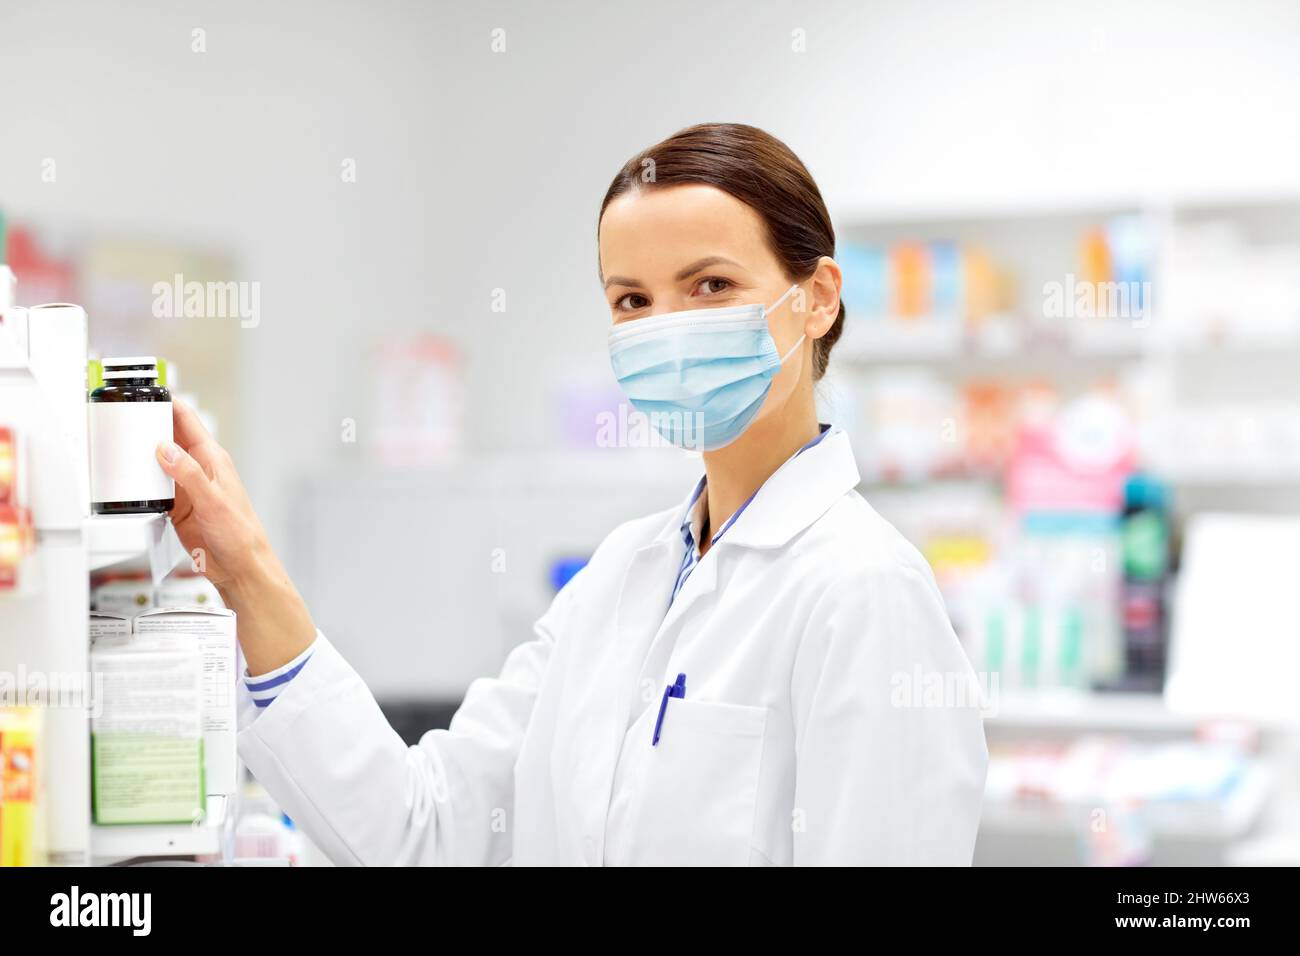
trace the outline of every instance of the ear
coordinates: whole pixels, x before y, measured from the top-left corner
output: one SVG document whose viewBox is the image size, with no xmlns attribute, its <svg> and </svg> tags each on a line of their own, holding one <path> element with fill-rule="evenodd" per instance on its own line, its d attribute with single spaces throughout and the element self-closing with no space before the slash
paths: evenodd
<svg viewBox="0 0 1300 956">
<path fill-rule="evenodd" d="M 809 339 L 819 339 L 830 330 L 839 314 L 842 283 L 842 270 L 832 258 L 823 255 L 819 261 L 818 266 L 809 280 L 810 301 L 804 329 Z"/>
</svg>

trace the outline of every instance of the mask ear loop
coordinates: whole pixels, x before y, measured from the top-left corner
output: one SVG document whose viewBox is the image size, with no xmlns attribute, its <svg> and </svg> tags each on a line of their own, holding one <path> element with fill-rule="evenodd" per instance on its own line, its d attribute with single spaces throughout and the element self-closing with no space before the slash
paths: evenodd
<svg viewBox="0 0 1300 956">
<path fill-rule="evenodd" d="M 798 287 L 797 282 L 788 289 L 770 306 L 765 309 L 765 314 L 769 314 L 773 312 L 783 304 L 793 293 Z"/>
<path fill-rule="evenodd" d="M 769 315 L 782 305 L 793 293 L 798 287 L 798 283 L 794 284 L 769 307 L 765 310 L 765 314 Z M 787 359 L 796 352 L 806 339 L 806 333 L 801 335 L 794 345 L 780 358 L 780 364 L 783 365 Z"/>
<path fill-rule="evenodd" d="M 797 351 L 804 342 L 806 338 L 806 333 L 800 336 L 800 337 L 791 349 L 780 358 L 780 364 L 783 365 L 788 358 Z"/>
</svg>

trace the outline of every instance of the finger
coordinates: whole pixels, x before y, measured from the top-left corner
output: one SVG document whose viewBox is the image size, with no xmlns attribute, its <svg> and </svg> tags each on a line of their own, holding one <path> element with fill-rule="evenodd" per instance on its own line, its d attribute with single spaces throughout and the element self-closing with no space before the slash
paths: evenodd
<svg viewBox="0 0 1300 956">
<path fill-rule="evenodd" d="M 173 400 L 173 431 L 175 441 L 199 463 L 210 479 L 216 480 L 221 479 L 226 456 L 224 450 L 211 435 L 195 410 L 184 402 Z"/>
<path fill-rule="evenodd" d="M 184 402 L 173 398 L 173 426 L 175 441 L 183 448 L 189 450 L 213 439 L 194 409 Z"/>
<path fill-rule="evenodd" d="M 192 456 L 174 442 L 160 442 L 156 449 L 156 458 L 163 471 L 171 477 L 185 492 L 191 504 L 192 509 L 201 513 L 215 508 L 220 501 L 220 497 L 206 471 Z"/>
<path fill-rule="evenodd" d="M 171 511 L 169 512 L 173 525 L 179 527 L 193 512 L 193 506 L 190 496 L 182 486 L 177 485 L 175 489 L 174 501 Z"/>
</svg>

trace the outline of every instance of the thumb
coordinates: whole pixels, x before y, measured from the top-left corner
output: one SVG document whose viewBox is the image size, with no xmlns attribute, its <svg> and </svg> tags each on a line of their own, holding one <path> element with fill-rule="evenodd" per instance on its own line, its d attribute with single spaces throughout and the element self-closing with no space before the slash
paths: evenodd
<svg viewBox="0 0 1300 956">
<path fill-rule="evenodd" d="M 156 458 L 162 470 L 186 491 L 195 509 L 201 512 L 212 508 L 216 503 L 217 493 L 208 475 L 195 459 L 173 441 L 165 441 L 158 444 L 156 451 Z"/>
</svg>

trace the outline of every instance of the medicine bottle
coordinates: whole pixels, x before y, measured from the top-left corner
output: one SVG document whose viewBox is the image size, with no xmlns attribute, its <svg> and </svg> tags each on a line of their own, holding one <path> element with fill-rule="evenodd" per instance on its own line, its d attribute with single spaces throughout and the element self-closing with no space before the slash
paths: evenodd
<svg viewBox="0 0 1300 956">
<path fill-rule="evenodd" d="M 154 356 L 103 359 L 103 384 L 92 391 L 89 397 L 89 422 L 92 511 L 97 514 L 137 514 L 169 511 L 175 502 L 174 482 L 160 467 L 155 456 L 157 443 L 173 439 L 171 396 L 167 388 L 158 384 L 158 366 Z"/>
</svg>

